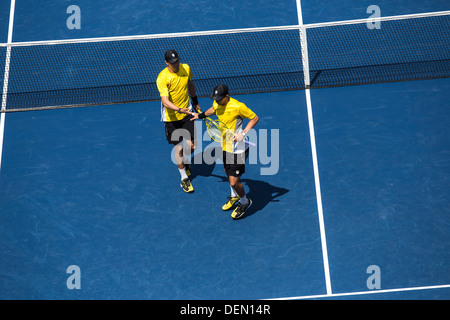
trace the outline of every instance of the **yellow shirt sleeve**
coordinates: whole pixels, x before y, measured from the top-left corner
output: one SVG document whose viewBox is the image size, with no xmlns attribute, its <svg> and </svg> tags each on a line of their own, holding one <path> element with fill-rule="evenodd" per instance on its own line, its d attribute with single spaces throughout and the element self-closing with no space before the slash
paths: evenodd
<svg viewBox="0 0 450 320">
<path fill-rule="evenodd" d="M 245 119 L 246 118 L 251 120 L 252 119 L 257 115 L 249 108 L 243 103 L 241 103 L 239 109 L 239 115 L 243 118 Z"/>
</svg>

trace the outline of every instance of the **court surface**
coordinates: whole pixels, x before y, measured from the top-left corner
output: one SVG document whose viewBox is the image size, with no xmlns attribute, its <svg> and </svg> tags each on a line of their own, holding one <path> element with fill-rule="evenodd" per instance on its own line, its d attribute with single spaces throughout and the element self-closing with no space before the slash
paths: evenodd
<svg viewBox="0 0 450 320">
<path fill-rule="evenodd" d="M 158 102 L 6 114 L 0 184 L 0 299 L 270 299 L 274 298 L 359 299 L 450 299 L 450 293 L 450 114 L 450 78 L 311 90 L 311 95 L 321 194 L 324 231 L 320 227 L 305 91 L 294 91 L 235 96 L 259 115 L 257 138 L 270 140 L 268 153 L 254 153 L 256 163 L 248 164 L 243 182 L 253 205 L 243 219 L 235 221 L 220 209 L 230 192 L 222 164 L 199 161 L 192 166 L 195 194 L 185 194 L 180 190 L 178 170 L 171 160 L 171 148 L 166 142 Z M 149 1 L 144 5 L 138 1 L 77 1 L 82 19 L 80 31 L 66 28 L 67 8 L 72 2 L 16 0 L 13 41 L 24 41 L 113 36 L 289 25 L 298 24 L 295 1 Z M 373 1 L 319 2 L 302 0 L 304 23 L 366 18 L 368 5 L 379 5 L 382 16 L 449 10 L 448 1 Z M 204 124 L 197 122 L 200 147 L 196 159 L 211 155 L 215 145 L 204 134 Z M 81 272 L 81 289 L 67 289 L 67 267 L 77 265 Z M 6 43 L 10 5 L 2 1 L 0 8 L 0 38 Z M 369 266 L 377 266 L 380 271 L 380 288 L 368 288 Z M 211 105 L 212 99 L 199 98 L 203 110 Z"/>
</svg>

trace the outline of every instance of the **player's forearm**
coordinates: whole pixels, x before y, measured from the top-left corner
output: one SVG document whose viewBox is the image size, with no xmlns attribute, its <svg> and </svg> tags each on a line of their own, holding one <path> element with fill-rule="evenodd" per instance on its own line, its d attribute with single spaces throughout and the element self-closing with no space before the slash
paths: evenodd
<svg viewBox="0 0 450 320">
<path fill-rule="evenodd" d="M 205 116 L 209 117 L 210 116 L 214 114 L 215 113 L 213 107 L 209 108 L 209 109 L 205 111 Z"/>
<path fill-rule="evenodd" d="M 162 102 L 164 106 L 165 107 L 178 112 L 187 114 L 192 115 L 192 114 L 189 110 L 185 109 L 183 109 L 177 106 L 168 99 L 168 97 L 161 97 Z"/>
<path fill-rule="evenodd" d="M 256 114 L 255 117 L 249 121 L 247 125 L 244 130 L 245 134 L 246 134 L 258 123 L 259 119 L 259 118 Z"/>
<path fill-rule="evenodd" d="M 188 91 L 190 96 L 192 97 L 196 97 L 196 89 L 194 84 L 192 80 L 191 79 L 188 83 Z"/>
<path fill-rule="evenodd" d="M 190 80 L 188 83 L 188 91 L 193 103 L 194 107 L 194 109 L 198 111 L 200 109 L 198 99 L 196 93 L 196 89 L 194 83 Z"/>
<path fill-rule="evenodd" d="M 209 108 L 209 109 L 202 113 L 193 113 L 193 117 L 192 120 L 203 119 L 212 115 L 215 113 L 213 107 Z M 198 109 L 197 111 L 199 111 Z"/>
</svg>

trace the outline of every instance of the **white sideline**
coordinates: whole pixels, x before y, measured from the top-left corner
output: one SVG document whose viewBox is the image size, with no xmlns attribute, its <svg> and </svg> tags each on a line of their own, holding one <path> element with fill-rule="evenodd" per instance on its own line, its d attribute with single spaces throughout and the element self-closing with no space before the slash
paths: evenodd
<svg viewBox="0 0 450 320">
<path fill-rule="evenodd" d="M 308 124 L 309 128 L 311 149 L 312 155 L 315 186 L 318 215 L 322 252 L 325 279 L 325 283 L 327 295 L 332 295 L 332 290 L 330 272 L 327 247 L 322 201 L 318 164 L 313 117 L 310 90 L 309 65 L 307 41 L 307 37 L 306 30 L 303 25 L 302 9 L 300 0 L 296 0 L 297 8 L 298 20 L 300 28 L 300 36 L 302 55 L 302 60 L 305 85 L 305 90 L 308 118 Z"/>
<path fill-rule="evenodd" d="M 15 0 L 11 0 L 9 22 L 7 44 L 7 50 L 6 54 L 4 75 L 3 84 L 2 99 L 1 112 L 6 110 L 7 93 L 8 89 L 9 71 L 11 51 L 11 47 L 13 30 L 14 18 L 15 4 Z M 0 170 L 1 168 L 2 160 L 3 144 L 4 138 L 5 118 L 6 116 L 4 112 L 2 112 L 0 116 Z"/>
</svg>

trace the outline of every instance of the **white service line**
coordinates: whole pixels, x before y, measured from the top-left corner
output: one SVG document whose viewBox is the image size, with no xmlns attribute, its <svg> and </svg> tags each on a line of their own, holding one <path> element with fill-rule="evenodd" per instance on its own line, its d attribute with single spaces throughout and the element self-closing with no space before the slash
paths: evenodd
<svg viewBox="0 0 450 320">
<path fill-rule="evenodd" d="M 359 19 L 338 21 L 306 24 L 299 20 L 299 25 L 294 25 L 267 27 L 242 28 L 238 29 L 228 29 L 186 32 L 153 34 L 107 37 L 87 38 L 52 40 L 46 40 L 19 42 L 13 42 L 12 47 L 25 46 L 54 45 L 76 43 L 106 42 L 111 41 L 143 40 L 182 37 L 205 36 L 227 34 L 261 32 L 278 31 L 305 29 L 328 27 L 339 25 L 347 25 L 367 23 L 371 18 L 366 18 L 364 19 Z M 450 11 L 441 11 L 437 12 L 431 12 L 415 14 L 381 17 L 375 19 L 381 22 L 387 21 L 410 19 L 433 17 L 450 15 Z M 0 43 L 0 47 L 7 47 L 8 43 Z"/>
</svg>

